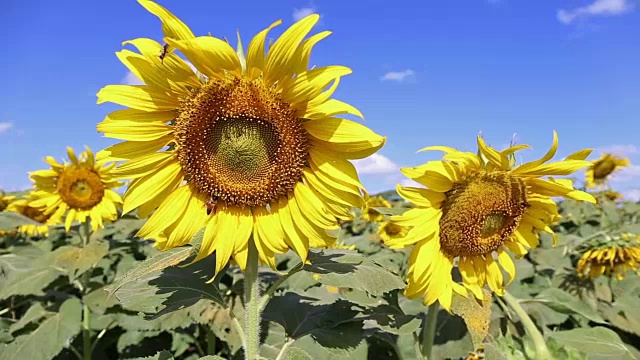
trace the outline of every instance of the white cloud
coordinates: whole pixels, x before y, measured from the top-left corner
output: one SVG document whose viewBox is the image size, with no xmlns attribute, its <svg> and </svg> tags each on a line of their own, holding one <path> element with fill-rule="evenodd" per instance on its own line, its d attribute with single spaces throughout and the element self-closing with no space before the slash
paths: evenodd
<svg viewBox="0 0 640 360">
<path fill-rule="evenodd" d="M 9 129 L 13 127 L 13 123 L 9 122 L 0 122 L 0 134 L 3 133 L 7 132 Z"/>
<path fill-rule="evenodd" d="M 406 69 L 408 70 L 400 71 L 395 71 L 389 72 L 383 75 L 380 79 L 380 80 L 385 81 L 391 81 L 402 82 L 409 79 L 414 79 L 415 77 L 415 72 L 410 69 Z"/>
<path fill-rule="evenodd" d="M 624 195 L 624 200 L 629 201 L 636 202 L 640 201 L 640 189 L 633 189 L 626 191 L 622 192 L 623 197 Z"/>
<path fill-rule="evenodd" d="M 383 155 L 379 154 L 374 154 L 366 158 L 352 161 L 354 165 L 357 169 L 360 174 L 377 174 L 390 173 L 395 172 L 399 170 L 399 166 L 388 158 Z"/>
<path fill-rule="evenodd" d="M 589 5 L 570 10 L 560 9 L 557 13 L 557 19 L 564 24 L 569 24 L 578 18 L 585 18 L 593 16 L 609 16 L 620 15 L 629 12 L 633 9 L 633 4 L 631 4 L 630 0 L 596 0 Z"/>
<path fill-rule="evenodd" d="M 129 71 L 121 81 L 121 84 L 128 85 L 144 85 L 144 82 L 139 79 L 135 74 L 130 71 Z"/>
<path fill-rule="evenodd" d="M 617 182 L 619 183 L 624 182 L 628 182 L 640 179 L 640 165 L 630 165 L 632 166 L 622 168 L 618 171 L 611 175 L 610 176 L 612 182 Z"/>
<path fill-rule="evenodd" d="M 630 144 L 615 144 L 613 145 L 605 146 L 597 148 L 596 151 L 602 153 L 610 153 L 623 156 L 627 156 L 629 155 L 636 154 L 640 151 L 637 146 Z"/>
<path fill-rule="evenodd" d="M 294 20 L 296 22 L 316 12 L 316 8 L 312 6 L 308 7 L 306 7 L 299 9 L 294 9 L 293 12 L 292 16 Z"/>
</svg>

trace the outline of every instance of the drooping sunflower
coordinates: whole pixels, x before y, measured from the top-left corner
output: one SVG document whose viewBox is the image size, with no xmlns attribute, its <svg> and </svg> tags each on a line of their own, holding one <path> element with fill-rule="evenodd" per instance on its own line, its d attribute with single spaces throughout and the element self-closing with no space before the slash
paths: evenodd
<svg viewBox="0 0 640 360">
<path fill-rule="evenodd" d="M 407 235 L 408 229 L 407 227 L 401 226 L 391 221 L 387 221 L 380 224 L 378 228 L 377 232 L 383 242 L 387 242 L 397 238 L 401 238 Z"/>
<path fill-rule="evenodd" d="M 387 200 L 380 196 L 373 196 L 375 197 L 370 197 L 366 204 L 365 208 L 362 209 L 362 218 L 369 222 L 381 222 L 385 220 L 385 215 L 380 213 L 373 208 L 377 208 L 375 207 L 391 208 L 390 204 Z"/>
<path fill-rule="evenodd" d="M 236 51 L 227 42 L 212 36 L 196 37 L 186 25 L 166 9 L 151 1 L 139 0 L 140 4 L 161 20 L 167 47 L 145 37 L 125 42 L 137 48 L 140 53 L 124 50 L 116 54 L 126 67 L 146 84 L 141 86 L 109 85 L 98 92 L 98 103 L 111 102 L 129 107 L 112 113 L 96 128 L 106 136 L 126 141 L 104 150 L 111 160 L 124 161 L 116 172 L 120 179 L 132 179 L 124 198 L 124 214 L 137 208 L 139 217 L 150 217 L 137 236 L 155 240 L 158 247 L 168 249 L 188 243 L 199 229 L 205 228 L 203 242 L 197 260 L 216 252 L 216 274 L 232 257 L 243 270 L 246 266 L 249 238 L 253 239 L 263 262 L 275 267 L 274 254 L 293 250 L 305 261 L 309 247 L 324 247 L 334 241 L 325 230 L 338 228 L 337 219 L 350 219 L 350 208 L 363 206 L 364 189 L 349 159 L 363 158 L 377 151 L 386 140 L 358 123 L 335 116 L 343 113 L 363 117 L 353 106 L 331 98 L 342 76 L 352 73 L 349 68 L 337 65 L 308 69 L 311 50 L 316 43 L 331 33 L 325 31 L 304 39 L 320 18 L 316 13 L 308 16 L 286 29 L 265 54 L 265 40 L 270 30 L 282 22 L 278 20 L 256 35 L 250 42 L 246 54 L 239 37 Z M 195 73 L 176 50 L 180 52 L 200 73 Z"/>
<path fill-rule="evenodd" d="M 591 162 L 591 166 L 586 171 L 586 177 L 585 186 L 588 188 L 593 188 L 597 186 L 606 183 L 610 175 L 624 167 L 627 167 L 631 165 L 629 159 L 617 156 L 613 154 L 603 153 L 600 158 Z"/>
<path fill-rule="evenodd" d="M 45 214 L 43 208 L 35 208 L 28 205 L 28 199 L 20 199 L 12 202 L 9 205 L 6 209 L 6 211 L 16 212 L 33 220 L 40 223 L 40 225 L 30 224 L 22 225 L 18 227 L 18 232 L 31 236 L 40 236 L 42 235 L 47 236 L 49 233 L 49 224 L 56 223 L 55 219 L 52 219 L 52 214 Z"/>
<path fill-rule="evenodd" d="M 14 202 L 15 196 L 10 196 L 5 194 L 4 191 L 0 190 L 0 212 L 4 211 L 13 200 Z"/>
<path fill-rule="evenodd" d="M 513 281 L 515 273 L 515 264 L 506 249 L 510 250 L 518 257 L 525 255 L 529 249 L 539 245 L 538 232 L 546 232 L 555 235 L 549 225 L 559 218 L 556 204 L 550 197 L 557 196 L 596 203 L 592 195 L 574 189 L 571 180 L 551 177 L 568 175 L 591 164 L 585 160 L 592 150 L 582 150 L 559 162 L 547 163 L 555 155 L 557 148 L 557 135 L 554 131 L 553 146 L 542 158 L 516 167 L 514 153 L 529 146 L 516 144 L 500 152 L 487 145 L 478 135 L 478 154 L 443 146 L 428 147 L 422 150 L 439 150 L 445 153 L 442 161 L 431 161 L 419 166 L 400 170 L 408 177 L 428 188 L 421 188 L 396 186 L 399 195 L 417 206 L 400 215 L 392 216 L 391 220 L 399 225 L 411 227 L 405 237 L 389 240 L 385 243 L 392 248 L 413 247 L 409 260 L 408 283 L 405 293 L 410 298 L 424 296 L 424 304 L 429 305 L 437 301 L 446 309 L 450 308 L 453 291 L 466 297 L 468 288 L 479 300 L 483 299 L 482 288 L 487 283 L 493 291 L 500 295 L 504 293 L 504 281 L 501 267 Z M 455 260 L 462 276 L 462 284 L 455 282 L 451 276 Z"/>
<path fill-rule="evenodd" d="M 633 271 L 637 274 L 640 274 L 640 236 L 625 233 L 611 238 L 607 237 L 603 239 L 593 239 L 589 243 L 582 246 L 583 251 L 576 267 L 577 275 L 583 278 L 594 278 L 604 275 L 608 277 L 615 277 L 619 280 L 622 280 L 628 271 Z"/>
<path fill-rule="evenodd" d="M 67 152 L 70 162 L 59 163 L 51 156 L 46 156 L 45 161 L 52 168 L 31 172 L 29 176 L 35 186 L 27 205 L 32 208 L 43 209 L 45 215 L 51 216 L 48 222 L 52 225 L 60 223 L 64 220 L 65 228 L 68 232 L 74 220 L 83 223 L 90 219 L 91 229 L 95 231 L 103 226 L 103 221 L 114 221 L 117 217 L 117 207 L 122 204 L 122 199 L 113 189 L 124 185 L 112 178 L 111 173 L 115 164 L 106 165 L 104 161 L 96 161 L 92 152 L 87 146 L 78 158 L 72 148 L 68 147 Z"/>
</svg>

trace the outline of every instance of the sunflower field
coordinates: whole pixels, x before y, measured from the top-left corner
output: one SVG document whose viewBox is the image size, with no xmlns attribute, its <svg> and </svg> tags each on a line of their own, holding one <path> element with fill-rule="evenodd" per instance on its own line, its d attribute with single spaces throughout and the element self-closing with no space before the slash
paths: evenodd
<svg viewBox="0 0 640 360">
<path fill-rule="evenodd" d="M 513 143 L 499 150 L 479 135 L 471 141 L 478 151 L 470 152 L 438 144 L 426 144 L 422 150 L 442 155 L 440 159 L 401 169 L 407 181 L 382 194 L 368 194 L 352 161 L 375 155 L 388 139 L 358 122 L 364 116 L 353 106 L 332 97 L 340 82 L 353 71 L 344 65 L 310 66 L 311 49 L 330 34 L 327 30 L 308 36 L 320 17 L 313 13 L 294 23 L 273 41 L 267 35 L 282 22 L 276 20 L 244 45 L 239 33 L 236 46 L 212 35 L 196 36 L 184 22 L 152 0 L 137 1 L 162 23 L 162 41 L 142 37 L 124 42 L 116 57 L 145 85 L 105 85 L 97 94 L 97 104 L 111 102 L 121 107 L 96 124 L 97 132 L 120 142 L 99 151 L 66 149 L 66 156 L 45 156 L 43 168 L 29 173 L 32 189 L 13 193 L 0 191 L 0 360 L 93 359 L 288 359 L 509 359 L 640 359 L 640 203 L 627 201 L 610 187 L 610 175 L 631 164 L 628 159 L 608 152 L 591 161 L 592 149 L 579 149 L 562 159 L 556 159 L 560 136 L 554 131 L 550 148 L 540 159 L 519 163 L 515 154 L 531 146 Z"/>
</svg>

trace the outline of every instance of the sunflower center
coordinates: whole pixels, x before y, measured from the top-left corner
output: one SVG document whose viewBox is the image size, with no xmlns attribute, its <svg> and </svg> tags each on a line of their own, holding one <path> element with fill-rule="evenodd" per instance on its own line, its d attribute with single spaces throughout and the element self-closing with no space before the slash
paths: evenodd
<svg viewBox="0 0 640 360">
<path fill-rule="evenodd" d="M 486 173 L 482 172 L 475 175 L 462 182 L 458 183 L 447 193 L 442 208 L 443 214 L 440 221 L 440 238 L 442 251 L 449 256 L 474 256 L 488 254 L 496 250 L 511 236 L 518 225 L 528 205 L 525 185 L 522 180 L 503 172 L 496 172 Z"/>
<path fill-rule="evenodd" d="M 51 214 L 48 215 L 39 209 L 28 206 L 25 206 L 22 212 L 23 215 L 32 219 L 33 220 L 41 223 L 45 223 L 51 216 Z"/>
<path fill-rule="evenodd" d="M 599 161 L 594 164 L 593 169 L 594 179 L 600 180 L 604 179 L 609 175 L 615 170 L 616 166 L 615 160 L 609 157 L 606 157 L 600 161 Z"/>
<path fill-rule="evenodd" d="M 69 166 L 63 170 L 58 179 L 57 184 L 58 191 L 63 202 L 73 209 L 88 210 L 99 204 L 104 196 L 105 187 L 101 180 L 100 176 L 92 168 L 81 166 Z"/>
<path fill-rule="evenodd" d="M 389 222 L 391 223 L 387 223 L 384 229 L 385 233 L 390 236 L 393 236 L 398 235 L 403 231 L 403 227 L 397 224 L 393 223 Z"/>
<path fill-rule="evenodd" d="M 250 206 L 263 206 L 287 194 L 301 178 L 308 152 L 308 143 L 305 130 L 295 112 L 272 88 L 267 88 L 259 81 L 250 81 L 243 79 L 228 80 L 211 80 L 184 101 L 176 121 L 176 149 L 179 161 L 187 179 L 201 192 L 229 205 Z"/>
</svg>

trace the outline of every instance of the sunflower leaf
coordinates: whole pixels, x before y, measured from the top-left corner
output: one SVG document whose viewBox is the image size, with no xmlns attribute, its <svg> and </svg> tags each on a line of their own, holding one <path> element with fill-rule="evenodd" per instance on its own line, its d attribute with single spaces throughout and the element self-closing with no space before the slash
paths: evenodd
<svg viewBox="0 0 640 360">
<path fill-rule="evenodd" d="M 128 360 L 173 360 L 175 359 L 173 355 L 169 352 L 164 350 L 162 351 L 157 353 L 157 354 L 153 356 L 143 357 L 139 357 Z"/>
<path fill-rule="evenodd" d="M 44 360 L 53 358 L 71 343 L 71 341 L 79 332 L 81 328 L 81 303 L 77 298 L 73 297 L 65 301 L 61 306 L 58 313 L 50 317 L 46 320 L 36 329 L 28 334 L 17 337 L 14 341 L 5 347 L 0 355 L 0 360 L 28 359 L 33 360 Z"/>
<path fill-rule="evenodd" d="M 0 212 L 0 230 L 8 231 L 16 228 L 22 225 L 42 225 L 42 224 L 27 217 L 18 213 L 12 212 Z"/>
<path fill-rule="evenodd" d="M 597 313 L 598 312 L 586 303 L 566 292 L 557 288 L 550 288 L 543 291 L 536 296 L 535 299 L 550 308 L 561 313 L 570 314 L 579 314 L 594 322 L 603 324 L 607 322 Z"/>
<path fill-rule="evenodd" d="M 343 250 L 326 249 L 319 252 L 314 251 L 310 251 L 309 258 L 311 265 L 305 265 L 302 270 L 316 274 L 314 277 L 321 283 L 328 286 L 334 286 L 340 288 L 351 288 L 365 291 L 375 296 L 380 295 L 392 290 L 403 288 L 405 284 L 401 278 L 360 254 L 356 252 Z"/>
<path fill-rule="evenodd" d="M 568 347 L 572 347 L 581 352 L 589 355 L 589 359 L 633 359 L 629 349 L 622 341 L 617 333 L 605 327 L 596 327 L 592 328 L 578 328 L 566 331 L 562 331 L 550 333 L 549 337 Z"/>
<path fill-rule="evenodd" d="M 153 315 L 146 318 L 151 320 L 175 311 L 193 306 L 201 300 L 209 299 L 225 307 L 225 303 L 216 283 L 212 284 L 207 283 L 211 278 L 215 262 L 215 256 L 210 256 L 187 266 L 172 266 L 145 272 L 142 276 L 136 276 L 135 280 L 127 281 L 114 292 L 122 306 L 130 310 L 139 311 Z M 188 263 L 188 257 L 184 263 Z"/>
<path fill-rule="evenodd" d="M 68 273 L 70 280 L 74 280 L 83 273 L 87 271 L 97 264 L 102 258 L 106 256 L 109 250 L 109 243 L 106 241 L 93 241 L 83 248 L 80 248 L 72 246 L 63 246 L 55 250 L 52 254 L 54 266 L 64 269 Z"/>
</svg>

